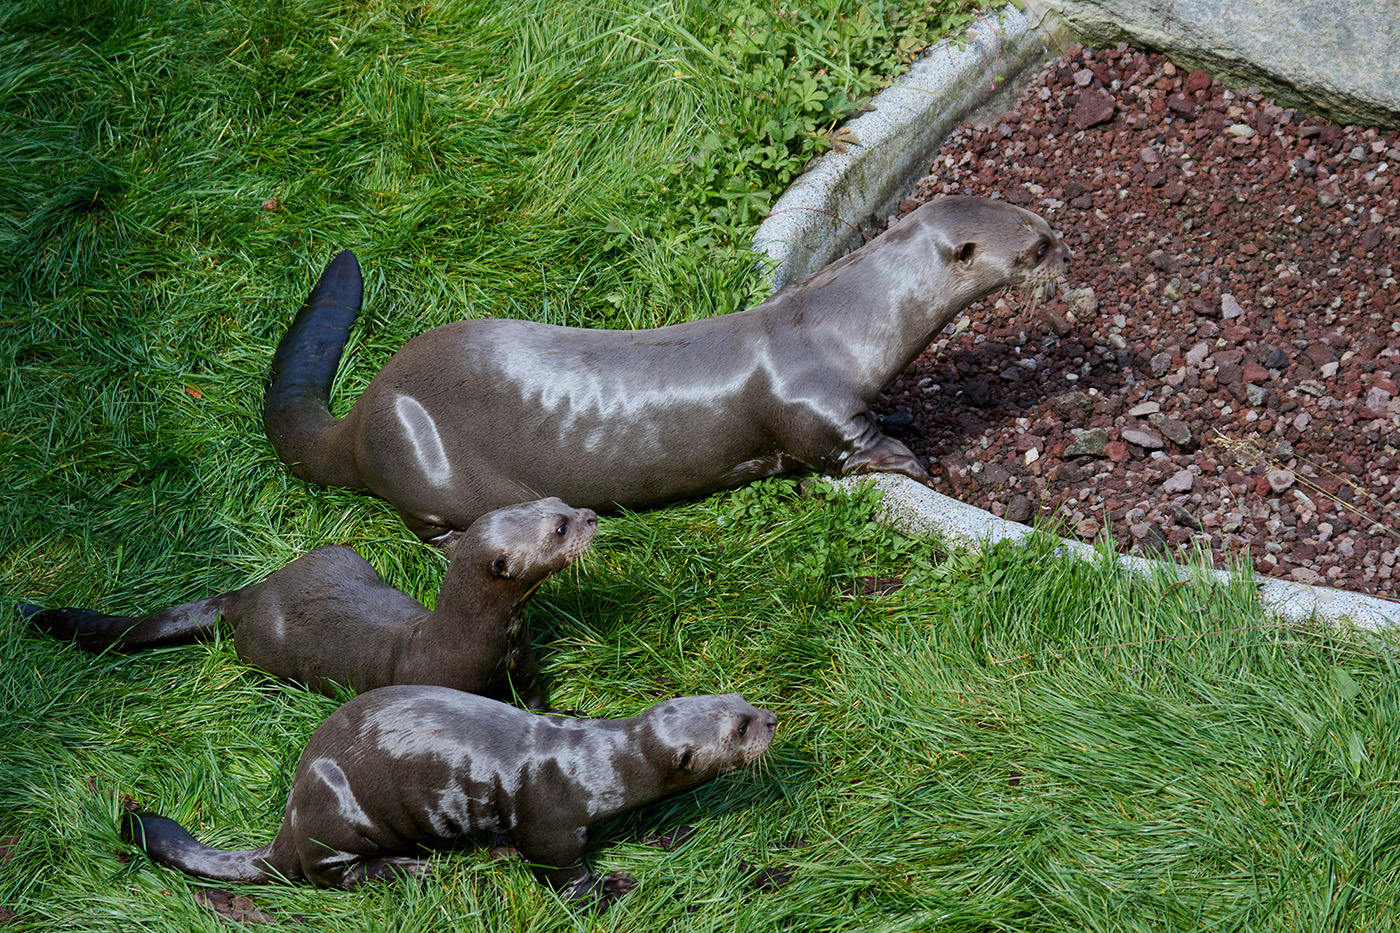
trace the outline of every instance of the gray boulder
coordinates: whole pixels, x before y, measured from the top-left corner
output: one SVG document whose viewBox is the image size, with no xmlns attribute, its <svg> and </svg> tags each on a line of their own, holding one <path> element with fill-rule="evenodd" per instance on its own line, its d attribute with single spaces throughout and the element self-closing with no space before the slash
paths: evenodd
<svg viewBox="0 0 1400 933">
<path fill-rule="evenodd" d="M 1202 69 L 1234 86 L 1256 86 L 1283 104 L 1326 117 L 1336 123 L 1400 127 L 1400 8 L 1394 2 L 1344 2 L 1340 0 L 1023 0 L 1029 21 L 1059 28 L 1063 27 L 1088 46 L 1102 48 L 1121 43 L 1165 53 L 1179 66 Z"/>
</svg>

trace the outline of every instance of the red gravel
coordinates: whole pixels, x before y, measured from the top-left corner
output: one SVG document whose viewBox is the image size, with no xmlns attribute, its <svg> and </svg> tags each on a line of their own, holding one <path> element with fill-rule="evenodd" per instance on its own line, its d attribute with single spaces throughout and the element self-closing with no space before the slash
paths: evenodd
<svg viewBox="0 0 1400 933">
<path fill-rule="evenodd" d="M 1209 545 L 1217 564 L 1251 557 L 1258 573 L 1392 597 L 1400 596 L 1400 321 L 1400 134 L 1309 119 L 1251 93 L 1231 92 L 1203 72 L 1181 73 L 1163 57 L 1127 50 L 1074 50 L 1048 66 L 999 124 L 955 133 L 900 214 L 943 194 L 985 194 L 1036 210 L 1063 234 L 1076 256 L 1060 295 L 1037 305 L 1029 295 L 1003 295 L 976 305 L 894 382 L 877 405 L 899 436 L 929 462 L 939 491 L 1017 521 L 1059 519 L 1061 530 L 1088 540 L 1110 532 L 1121 552 Z"/>
</svg>

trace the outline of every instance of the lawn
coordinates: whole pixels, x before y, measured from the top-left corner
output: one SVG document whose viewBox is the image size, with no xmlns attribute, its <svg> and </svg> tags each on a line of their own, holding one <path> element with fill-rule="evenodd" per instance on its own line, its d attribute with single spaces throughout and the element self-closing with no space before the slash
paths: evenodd
<svg viewBox="0 0 1400 933">
<path fill-rule="evenodd" d="M 342 412 L 393 350 L 427 327 L 466 316 L 514 316 L 595 326 L 646 326 L 741 309 L 764 293 L 749 237 L 784 185 L 829 142 L 834 127 L 922 45 L 967 21 L 968 6 L 886 1 L 587 4 L 570 0 L 430 3 L 15 2 L 0 10 L 0 490 L 0 913 L 19 930 L 220 930 L 230 922 L 200 903 L 210 886 L 149 862 L 117 839 L 116 816 L 127 798 L 176 818 L 212 845 L 252 847 L 275 832 L 300 745 L 336 703 L 241 666 L 229 641 L 96 658 L 25 631 L 15 600 L 129 611 L 157 609 L 252 581 L 322 542 L 355 546 L 394 584 L 431 604 L 446 559 L 411 537 L 383 501 L 299 482 L 275 461 L 258 421 L 271 350 L 324 263 L 338 248 L 355 248 L 366 268 L 367 301 L 338 377 L 334 407 Z M 778 739 L 762 765 L 597 827 L 590 854 L 599 869 L 631 871 L 640 886 L 603 916 L 562 905 L 521 866 L 471 843 L 438 855 L 432 877 L 344 891 L 234 886 L 270 917 L 322 930 L 1252 930 L 1389 929 L 1400 894 L 1400 693 L 1393 637 L 1274 623 L 1256 610 L 1246 578 L 1227 588 L 1127 580 L 1109 564 L 1066 562 L 1048 536 L 1023 547 L 951 553 L 873 523 L 874 498 L 788 477 L 652 512 L 603 516 L 593 553 L 541 589 L 530 610 L 538 656 L 558 706 L 621 717 L 675 693 L 738 692 L 781 717 Z M 893 593 L 866 594 L 869 577 L 899 578 Z"/>
</svg>

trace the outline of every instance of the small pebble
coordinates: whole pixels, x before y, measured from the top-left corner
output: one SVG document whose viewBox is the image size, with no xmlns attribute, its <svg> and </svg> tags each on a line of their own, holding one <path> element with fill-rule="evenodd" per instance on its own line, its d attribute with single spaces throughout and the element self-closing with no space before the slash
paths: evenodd
<svg viewBox="0 0 1400 933">
<path fill-rule="evenodd" d="M 1149 430 L 1136 428 L 1127 428 L 1122 431 L 1120 436 L 1126 442 L 1148 450 L 1156 450 L 1164 447 L 1162 438 L 1158 433 Z"/>
<path fill-rule="evenodd" d="M 1169 494 L 1175 494 L 1189 492 L 1193 488 L 1195 477 L 1190 471 L 1183 469 L 1172 475 L 1163 485 L 1163 490 Z"/>
<path fill-rule="evenodd" d="M 1266 479 L 1269 487 L 1276 493 L 1281 493 L 1292 487 L 1295 481 L 1295 476 L 1291 471 L 1278 469 L 1269 469 L 1266 474 Z"/>
</svg>

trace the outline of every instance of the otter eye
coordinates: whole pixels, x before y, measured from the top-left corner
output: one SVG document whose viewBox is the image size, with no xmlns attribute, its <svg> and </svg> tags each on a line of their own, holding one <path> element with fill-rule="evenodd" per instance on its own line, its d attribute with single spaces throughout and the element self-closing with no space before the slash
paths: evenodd
<svg viewBox="0 0 1400 933">
<path fill-rule="evenodd" d="M 556 534 L 562 537 L 567 534 L 569 524 L 567 519 L 564 519 L 559 525 L 556 530 Z"/>
<path fill-rule="evenodd" d="M 976 252 L 976 243 L 968 242 L 959 246 L 955 254 L 957 261 L 965 263 L 971 260 Z"/>
</svg>

